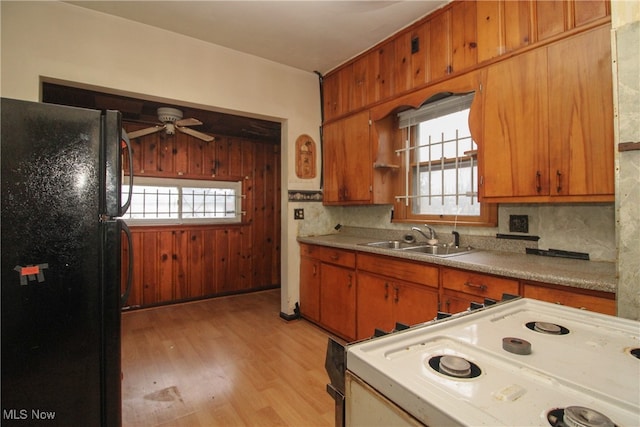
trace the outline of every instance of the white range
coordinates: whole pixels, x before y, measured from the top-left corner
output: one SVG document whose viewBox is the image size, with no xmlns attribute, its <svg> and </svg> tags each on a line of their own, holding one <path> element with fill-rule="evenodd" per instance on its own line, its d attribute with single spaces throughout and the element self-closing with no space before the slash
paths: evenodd
<svg viewBox="0 0 640 427">
<path fill-rule="evenodd" d="M 346 376 L 345 421 L 347 426 L 400 424 L 404 425 L 523 426 L 640 426 L 640 322 L 633 321 L 529 299 L 516 299 L 473 311 L 461 313 L 444 320 L 430 322 L 388 335 L 349 345 L 346 356 Z"/>
</svg>

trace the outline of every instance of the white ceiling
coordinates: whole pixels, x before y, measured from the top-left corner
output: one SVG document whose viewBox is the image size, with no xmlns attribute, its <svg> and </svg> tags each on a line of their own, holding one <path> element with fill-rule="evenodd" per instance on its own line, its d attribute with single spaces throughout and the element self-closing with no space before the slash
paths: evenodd
<svg viewBox="0 0 640 427">
<path fill-rule="evenodd" d="M 324 74 L 450 1 L 446 0 L 375 1 L 330 1 L 318 0 L 296 1 L 246 1 L 242 0 L 230 1 L 69 1 L 73 4 L 178 33 L 311 72 L 318 71 Z"/>
</svg>

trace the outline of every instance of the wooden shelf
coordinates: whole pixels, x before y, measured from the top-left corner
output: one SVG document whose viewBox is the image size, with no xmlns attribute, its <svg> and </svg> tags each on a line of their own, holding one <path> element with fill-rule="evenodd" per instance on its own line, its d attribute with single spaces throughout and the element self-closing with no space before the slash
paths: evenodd
<svg viewBox="0 0 640 427">
<path fill-rule="evenodd" d="M 400 165 L 390 164 L 378 163 L 374 163 L 373 166 L 374 169 L 392 169 L 396 170 L 400 169 Z"/>
</svg>

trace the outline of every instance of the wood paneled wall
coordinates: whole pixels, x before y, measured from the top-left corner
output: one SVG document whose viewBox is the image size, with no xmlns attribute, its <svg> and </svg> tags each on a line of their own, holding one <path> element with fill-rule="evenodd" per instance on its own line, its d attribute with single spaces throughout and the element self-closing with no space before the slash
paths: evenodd
<svg viewBox="0 0 640 427">
<path fill-rule="evenodd" d="M 243 215 L 241 224 L 153 226 L 131 226 L 133 237 L 133 285 L 127 305 L 134 307 L 159 304 L 280 286 L 280 195 L 280 149 L 278 145 L 238 138 L 219 136 L 212 142 L 206 142 L 179 132 L 172 136 L 160 132 L 132 140 L 134 176 L 242 181 L 242 205 Z M 125 285 L 129 250 L 128 244 L 123 242 L 123 286 Z M 145 126 L 133 123 L 125 123 L 125 130 L 132 131 Z"/>
</svg>

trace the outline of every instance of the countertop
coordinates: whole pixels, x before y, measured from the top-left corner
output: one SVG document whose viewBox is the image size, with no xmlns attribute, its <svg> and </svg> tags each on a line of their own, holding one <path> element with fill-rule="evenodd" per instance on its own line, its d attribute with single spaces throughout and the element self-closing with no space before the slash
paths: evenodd
<svg viewBox="0 0 640 427">
<path fill-rule="evenodd" d="M 420 253 L 366 246 L 361 244 L 382 240 L 337 233 L 329 235 L 298 237 L 298 242 L 339 248 L 361 252 L 371 253 L 463 269 L 520 279 L 585 289 L 615 293 L 617 289 L 617 279 L 615 263 L 610 262 L 603 262 L 551 257 L 491 250 L 477 249 L 470 252 L 444 258 Z"/>
</svg>

